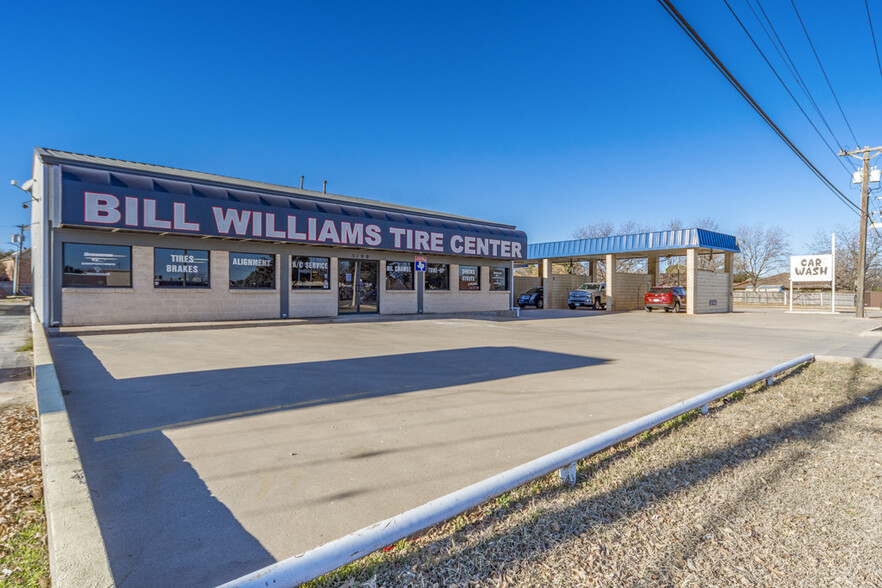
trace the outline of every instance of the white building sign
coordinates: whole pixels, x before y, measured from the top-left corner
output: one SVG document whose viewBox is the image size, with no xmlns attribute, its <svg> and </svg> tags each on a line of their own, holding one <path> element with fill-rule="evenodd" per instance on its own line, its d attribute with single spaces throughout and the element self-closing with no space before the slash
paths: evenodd
<svg viewBox="0 0 882 588">
<path fill-rule="evenodd" d="M 790 271 L 790 278 L 791 282 L 832 282 L 834 275 L 833 254 L 824 254 L 822 255 L 791 256 Z"/>
</svg>

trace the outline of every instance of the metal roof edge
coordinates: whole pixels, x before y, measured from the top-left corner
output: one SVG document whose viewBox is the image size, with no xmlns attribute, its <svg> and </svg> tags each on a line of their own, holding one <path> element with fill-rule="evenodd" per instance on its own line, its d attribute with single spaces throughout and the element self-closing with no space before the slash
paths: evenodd
<svg viewBox="0 0 882 588">
<path fill-rule="evenodd" d="M 368 206 L 393 212 L 410 213 L 475 224 L 480 224 L 512 230 L 517 230 L 517 226 L 513 225 L 425 209 L 394 204 L 372 199 L 322 192 L 263 182 L 184 169 L 76 153 L 35 146 L 34 150 L 43 163 L 65 163 L 103 168 L 110 167 L 121 170 L 165 175 L 170 178 L 193 180 L 225 185 L 229 187 L 305 197 L 334 204 L 348 204 Z"/>
<path fill-rule="evenodd" d="M 677 229 L 582 239 L 578 239 L 528 244 L 527 259 L 556 258 L 572 258 L 580 256 L 594 256 L 609 253 L 632 253 L 678 249 L 699 248 L 712 249 L 716 251 L 736 253 L 740 252 L 735 236 L 699 228 Z M 646 246 L 632 245 L 636 243 L 646 244 Z"/>
</svg>

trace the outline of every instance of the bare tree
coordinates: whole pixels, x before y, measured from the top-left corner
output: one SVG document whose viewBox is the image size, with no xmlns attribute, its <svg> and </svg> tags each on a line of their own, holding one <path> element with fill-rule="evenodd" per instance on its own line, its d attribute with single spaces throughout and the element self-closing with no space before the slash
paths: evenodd
<svg viewBox="0 0 882 588">
<path fill-rule="evenodd" d="M 738 228 L 737 235 L 740 252 L 736 257 L 736 270 L 745 273 L 755 289 L 760 278 L 784 267 L 788 259 L 790 247 L 788 237 L 782 228 L 778 226 L 764 226 L 761 222 L 750 225 L 743 225 Z"/>
<path fill-rule="evenodd" d="M 634 221 L 627 221 L 622 223 L 617 227 L 607 220 L 596 223 L 582 226 L 576 229 L 571 236 L 576 239 L 600 238 L 618 235 L 624 235 L 648 232 L 654 230 L 651 226 L 638 223 Z M 645 273 L 648 268 L 646 258 L 637 258 L 635 259 L 618 259 L 616 272 L 629 273 Z M 605 267 L 601 266 L 598 275 L 601 279 L 605 279 Z"/>
<path fill-rule="evenodd" d="M 835 276 L 837 287 L 846 290 L 855 290 L 857 286 L 857 270 L 859 250 L 859 227 L 840 224 L 835 227 L 836 241 L 836 272 Z M 867 231 L 866 278 L 865 286 L 867 290 L 878 290 L 882 288 L 882 236 L 873 228 Z M 830 252 L 831 244 L 831 236 L 830 231 L 818 231 L 807 247 L 810 254 L 821 254 Z"/>
<path fill-rule="evenodd" d="M 719 226 L 711 217 L 704 217 L 696 220 L 688 227 L 678 218 L 673 218 L 662 226 L 661 230 L 681 230 L 686 228 L 699 228 L 717 232 L 719 231 Z M 713 271 L 718 271 L 723 268 L 724 260 L 724 256 L 711 253 L 698 256 L 698 269 Z M 684 256 L 670 256 L 665 259 L 666 265 L 665 273 L 677 273 L 682 265 L 684 269 L 686 261 Z"/>
</svg>

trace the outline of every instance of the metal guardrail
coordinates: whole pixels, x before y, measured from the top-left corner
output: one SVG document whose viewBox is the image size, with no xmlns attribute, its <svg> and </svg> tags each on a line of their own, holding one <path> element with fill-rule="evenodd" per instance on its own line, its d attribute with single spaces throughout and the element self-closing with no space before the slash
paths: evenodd
<svg viewBox="0 0 882 588">
<path fill-rule="evenodd" d="M 557 470 L 565 482 L 574 483 L 576 479 L 576 465 L 579 460 L 607 449 L 695 409 L 701 409 L 702 415 L 707 413 L 709 403 L 764 380 L 770 385 L 776 374 L 814 360 L 814 354 L 807 354 L 777 365 L 770 369 L 685 400 L 621 426 L 506 471 L 328 543 L 299 555 L 294 556 L 222 585 L 221 588 L 293 587 L 318 577 L 427 528 L 452 518 L 518 486 Z"/>
</svg>

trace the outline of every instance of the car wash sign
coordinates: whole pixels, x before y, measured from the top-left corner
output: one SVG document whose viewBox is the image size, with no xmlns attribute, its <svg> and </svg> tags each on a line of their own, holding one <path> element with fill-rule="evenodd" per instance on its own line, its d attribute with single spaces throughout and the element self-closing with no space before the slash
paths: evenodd
<svg viewBox="0 0 882 588">
<path fill-rule="evenodd" d="M 791 282 L 832 282 L 834 277 L 834 262 L 832 253 L 822 255 L 791 256 Z"/>
<path fill-rule="evenodd" d="M 111 184 L 97 184 L 66 176 L 63 180 L 62 225 L 207 236 L 230 237 L 242 239 L 315 244 L 507 259 L 523 259 L 526 252 L 526 234 L 511 228 L 452 221 L 444 228 L 438 219 L 412 213 L 396 213 L 388 215 L 381 210 L 362 205 L 345 203 L 350 214 L 327 212 L 321 208 L 322 202 L 309 201 L 310 210 L 285 205 L 289 200 L 279 196 L 252 195 L 259 203 L 241 201 L 235 198 L 207 197 L 194 188 L 190 195 Z M 308 197 L 299 195 L 301 205 Z M 460 228 L 448 228 L 451 224 Z"/>
</svg>

